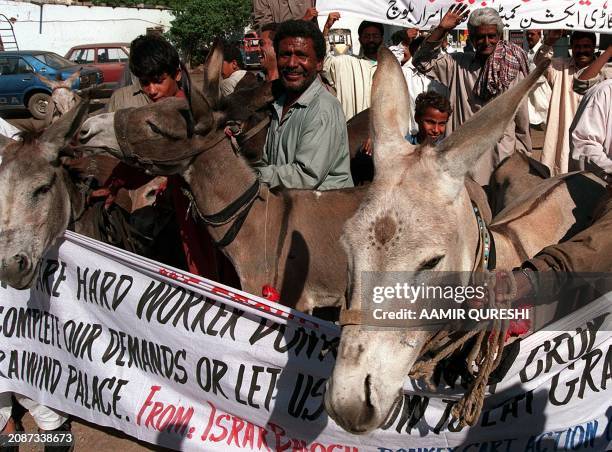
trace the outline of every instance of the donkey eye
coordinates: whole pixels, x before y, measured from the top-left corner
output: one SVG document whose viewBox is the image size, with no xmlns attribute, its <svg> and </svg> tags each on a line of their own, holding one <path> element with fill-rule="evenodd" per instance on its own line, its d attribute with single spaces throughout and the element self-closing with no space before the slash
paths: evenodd
<svg viewBox="0 0 612 452">
<path fill-rule="evenodd" d="M 52 188 L 55 182 L 56 178 L 55 174 L 50 182 L 39 187 L 33 192 L 33 198 L 36 198 L 49 192 Z"/>
<path fill-rule="evenodd" d="M 428 260 L 420 265 L 418 268 L 418 271 L 427 270 L 431 270 L 435 268 L 441 261 L 444 257 L 444 255 L 440 255 Z"/>
<path fill-rule="evenodd" d="M 47 193 L 51 190 L 51 184 L 46 184 L 36 189 L 33 194 L 33 198 L 34 196 L 35 198 Z"/>
<path fill-rule="evenodd" d="M 183 138 L 185 137 L 179 133 L 180 132 L 174 133 L 173 132 L 166 130 L 162 130 L 160 127 L 150 120 L 147 120 L 146 122 L 152 132 L 168 139 L 175 140 L 179 140 Z"/>
</svg>

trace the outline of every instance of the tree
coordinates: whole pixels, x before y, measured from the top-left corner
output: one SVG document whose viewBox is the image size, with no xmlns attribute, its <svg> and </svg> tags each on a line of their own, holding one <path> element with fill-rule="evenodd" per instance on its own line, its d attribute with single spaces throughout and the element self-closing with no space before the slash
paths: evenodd
<svg viewBox="0 0 612 452">
<path fill-rule="evenodd" d="M 202 50 L 209 47 L 216 37 L 228 40 L 244 35 L 244 29 L 249 23 L 252 5 L 251 0 L 178 0 L 173 7 L 175 18 L 171 23 L 171 28 L 167 36 L 184 52 L 185 61 L 189 61 Z"/>
</svg>

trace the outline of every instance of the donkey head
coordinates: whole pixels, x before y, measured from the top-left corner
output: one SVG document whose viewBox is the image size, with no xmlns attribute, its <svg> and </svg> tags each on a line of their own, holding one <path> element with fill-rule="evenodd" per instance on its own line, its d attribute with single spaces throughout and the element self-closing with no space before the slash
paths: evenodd
<svg viewBox="0 0 612 452">
<path fill-rule="evenodd" d="M 199 150 L 209 149 L 217 138 L 223 138 L 223 128 L 232 115 L 239 111 L 242 116 L 251 114 L 271 100 L 271 89 L 269 85 L 260 86 L 237 94 L 232 102 L 221 101 L 219 91 L 222 63 L 222 49 L 218 45 L 210 54 L 206 64 L 203 91 L 191 88 L 189 99 L 170 98 L 139 108 L 130 108 L 116 112 L 95 116 L 86 121 L 81 129 L 79 140 L 85 151 L 89 153 L 107 152 L 121 159 L 137 155 L 136 164 L 141 164 L 148 170 L 156 174 L 169 174 L 183 172 L 189 167 L 194 154 Z M 172 165 L 165 165 L 171 156 Z"/>
<path fill-rule="evenodd" d="M 485 107 L 448 138 L 437 145 L 411 146 L 404 138 L 408 130 L 407 88 L 397 61 L 387 49 L 381 48 L 372 89 L 371 126 L 376 174 L 365 200 L 356 213 L 346 224 L 342 240 L 348 256 L 350 281 L 348 304 L 349 310 L 361 310 L 371 299 L 363 300 L 364 272 L 375 272 L 373 286 L 393 286 L 398 272 L 409 272 L 425 283 L 435 274 L 424 270 L 449 271 L 472 271 L 478 238 L 478 227 L 464 183 L 465 176 L 478 159 L 498 142 L 528 90 L 542 72 L 542 68 Z M 366 433 L 380 426 L 386 419 L 401 393 L 403 382 L 431 333 L 405 329 L 374 329 L 348 323 L 343 327 L 337 360 L 325 397 L 327 412 L 340 426 L 353 433 Z"/>
<path fill-rule="evenodd" d="M 77 104 L 80 99 L 78 95 L 72 90 L 72 86 L 76 80 L 80 75 L 80 71 L 76 71 L 65 80 L 58 80 L 52 81 L 39 74 L 35 75 L 52 90 L 51 98 L 48 109 L 46 119 L 48 124 L 54 122 L 73 108 Z"/>
<path fill-rule="evenodd" d="M 2 162 L 0 166 L 0 183 L 3 188 L 0 192 L 0 280 L 18 289 L 30 287 L 43 254 L 65 231 L 69 223 L 71 215 L 71 207 L 70 188 L 67 184 L 67 171 L 62 167 L 63 149 L 75 134 L 86 114 L 88 106 L 86 102 L 82 102 L 52 125 L 38 137 L 24 135 L 24 141 L 5 140 L 0 143 L 2 150 Z"/>
</svg>

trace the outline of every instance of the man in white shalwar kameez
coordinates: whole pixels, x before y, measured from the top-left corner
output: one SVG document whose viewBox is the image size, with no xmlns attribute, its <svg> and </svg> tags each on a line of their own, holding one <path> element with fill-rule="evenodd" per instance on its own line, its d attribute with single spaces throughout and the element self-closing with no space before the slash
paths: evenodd
<svg viewBox="0 0 612 452">
<path fill-rule="evenodd" d="M 384 32 L 382 24 L 365 21 L 359 26 L 359 41 L 361 45 L 361 56 L 341 55 L 336 56 L 331 54 L 327 38 L 330 28 L 340 17 L 340 13 L 334 12 L 329 15 L 323 31 L 326 41 L 327 51 L 323 66 L 322 77 L 336 90 L 336 95 L 342 106 L 347 121 L 360 112 L 370 107 L 370 96 L 373 77 L 377 67 L 377 50 L 383 42 Z"/>
<path fill-rule="evenodd" d="M 528 107 L 530 124 L 542 130 L 545 125 L 548 112 L 548 108 L 550 101 L 551 89 L 543 75 L 538 80 L 534 88 L 529 95 L 528 100 Z M 527 40 L 529 49 L 527 52 L 530 72 L 534 70 L 536 66 L 534 59 L 537 52 L 542 45 L 541 36 L 543 35 L 541 30 L 532 29 L 526 32 Z"/>
<path fill-rule="evenodd" d="M 544 75 L 552 89 L 551 100 L 546 123 L 546 129 L 541 161 L 548 166 L 553 176 L 568 172 L 570 156 L 570 140 L 569 129 L 578 108 L 582 95 L 577 93 L 574 87 L 578 72 L 588 66 L 594 61 L 595 41 L 595 33 L 578 31 L 573 32 L 570 41 L 572 52 L 572 57 L 553 58 L 553 45 L 562 35 L 562 30 L 551 30 L 544 42 L 536 54 L 534 60 L 537 64 L 542 60 L 552 58 L 552 62 L 546 71 Z"/>
<path fill-rule="evenodd" d="M 570 130 L 571 140 L 572 159 L 580 162 L 582 167 L 588 169 L 591 164 L 601 169 L 608 174 L 612 174 L 612 78 L 599 83 L 588 91 L 581 102 Z"/>
</svg>

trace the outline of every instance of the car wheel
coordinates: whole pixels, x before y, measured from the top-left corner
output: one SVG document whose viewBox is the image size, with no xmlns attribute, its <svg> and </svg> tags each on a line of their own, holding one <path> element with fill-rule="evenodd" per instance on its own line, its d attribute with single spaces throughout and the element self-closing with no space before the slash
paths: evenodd
<svg viewBox="0 0 612 452">
<path fill-rule="evenodd" d="M 44 119 L 46 115 L 48 106 L 50 100 L 50 96 L 45 93 L 34 93 L 30 98 L 27 105 L 28 109 L 34 118 L 39 119 Z"/>
</svg>

